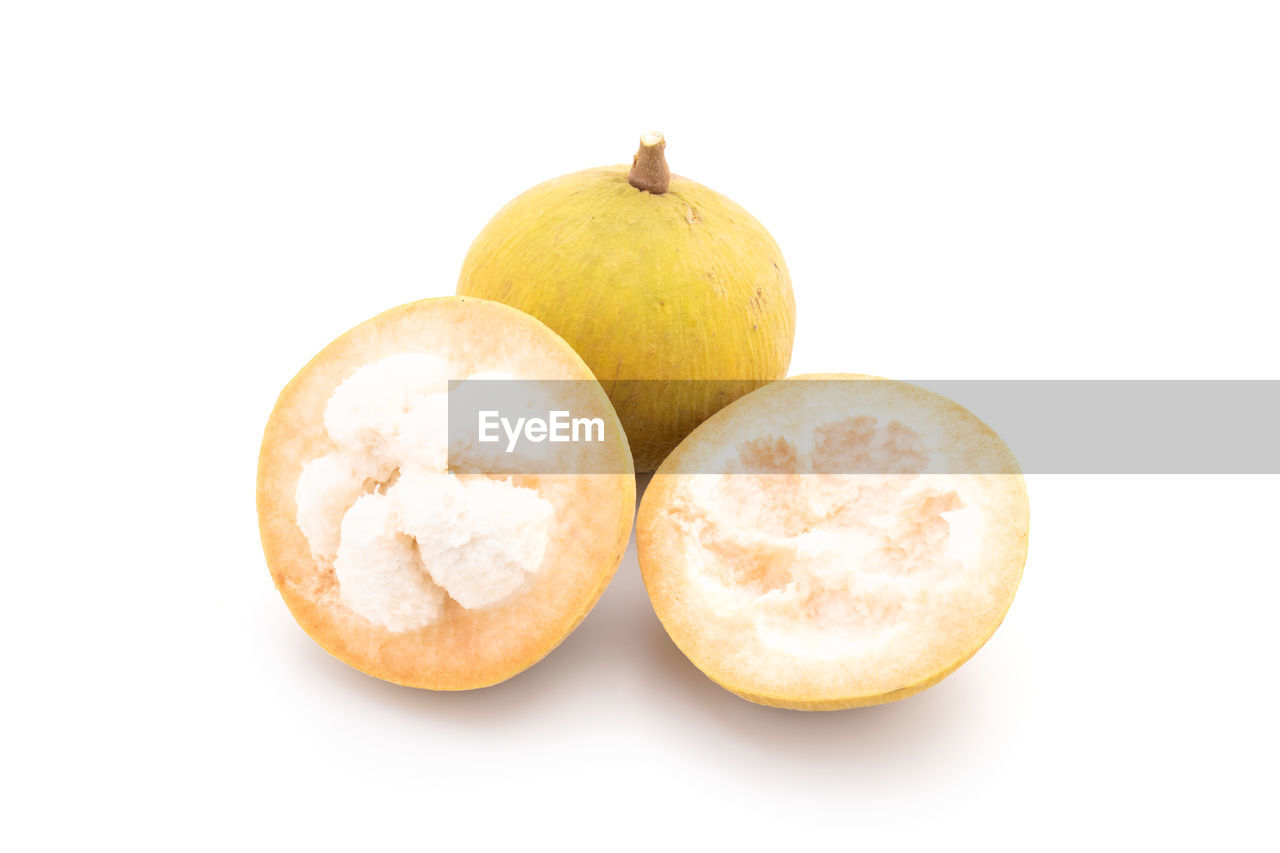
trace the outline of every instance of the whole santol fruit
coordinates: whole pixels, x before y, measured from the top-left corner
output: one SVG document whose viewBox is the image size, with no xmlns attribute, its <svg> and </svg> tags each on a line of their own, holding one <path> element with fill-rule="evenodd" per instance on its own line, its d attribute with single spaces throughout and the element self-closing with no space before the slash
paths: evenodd
<svg viewBox="0 0 1280 853">
<path fill-rule="evenodd" d="M 1021 577 L 1027 546 L 1028 510 L 1025 486 L 1017 462 L 1000 437 L 970 412 L 942 396 L 912 385 L 858 376 L 824 375 L 782 380 L 747 395 L 703 423 L 665 461 L 646 488 L 636 526 L 640 567 L 656 613 L 677 646 L 713 681 L 755 703 L 806 710 L 838 709 L 898 700 L 935 684 L 975 653 L 994 632 L 1009 607 Z"/>
<path fill-rule="evenodd" d="M 257 495 L 263 549 L 276 586 L 301 627 L 332 655 L 369 674 L 407 686 L 450 690 L 480 687 L 504 680 L 538 661 L 574 629 L 605 589 L 628 542 L 634 509 L 635 480 L 625 436 L 606 396 L 572 348 L 537 320 L 505 305 L 472 298 L 449 297 L 412 303 L 381 314 L 341 336 L 310 361 L 282 392 L 267 425 L 260 456 Z M 556 380 L 538 387 L 562 395 L 551 404 L 600 422 L 599 442 L 558 444 L 557 468 L 550 473 L 490 476 L 450 418 L 450 379 Z"/>
<path fill-rule="evenodd" d="M 499 300 L 536 316 L 567 340 L 588 364 L 610 396 L 627 433 L 638 471 L 652 471 L 691 429 L 735 398 L 786 373 L 794 340 L 795 310 L 789 275 L 778 246 L 761 224 L 729 198 L 668 171 L 661 135 L 645 135 L 632 165 L 591 169 L 557 178 L 530 189 L 499 211 L 474 241 L 462 267 L 457 293 Z"/>
</svg>

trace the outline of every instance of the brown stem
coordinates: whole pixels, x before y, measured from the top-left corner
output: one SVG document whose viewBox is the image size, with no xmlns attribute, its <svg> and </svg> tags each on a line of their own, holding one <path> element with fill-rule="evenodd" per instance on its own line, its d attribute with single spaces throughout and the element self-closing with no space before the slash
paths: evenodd
<svg viewBox="0 0 1280 853">
<path fill-rule="evenodd" d="M 665 141 L 661 133 L 645 133 L 641 138 L 639 149 L 633 160 L 633 164 L 629 174 L 629 182 L 632 187 L 655 194 L 666 193 L 670 182 L 670 172 L 664 156 Z"/>
</svg>

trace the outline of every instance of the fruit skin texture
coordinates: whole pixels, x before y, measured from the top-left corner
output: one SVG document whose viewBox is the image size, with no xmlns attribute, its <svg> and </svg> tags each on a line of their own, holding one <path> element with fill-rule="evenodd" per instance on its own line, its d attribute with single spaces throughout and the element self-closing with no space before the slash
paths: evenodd
<svg viewBox="0 0 1280 853">
<path fill-rule="evenodd" d="M 592 375 L 570 347 L 534 318 L 499 303 L 471 298 L 447 297 L 402 305 L 370 319 L 337 338 L 312 359 L 282 391 L 265 430 L 258 466 L 257 503 L 262 544 L 274 584 L 300 626 L 331 655 L 370 675 L 400 685 L 437 690 L 465 690 L 496 684 L 530 667 L 557 646 L 583 620 L 610 582 L 629 540 L 635 505 L 635 484 L 625 437 L 602 392 L 595 390 L 599 412 L 606 420 L 615 474 L 526 475 L 512 478 L 517 484 L 536 488 L 558 511 L 552 535 L 557 559 L 546 561 L 530 588 L 507 602 L 470 612 L 449 600 L 442 620 L 417 630 L 395 633 L 361 618 L 341 604 L 333 567 L 318 565 L 297 522 L 296 487 L 304 464 L 335 449 L 323 426 L 324 410 L 335 388 L 361 366 L 401 352 L 444 352 L 456 362 L 485 365 L 496 361 L 519 365 L 528 377 L 578 380 L 577 390 L 586 394 Z"/>
<path fill-rule="evenodd" d="M 657 195 L 630 186 L 627 165 L 592 169 L 559 177 L 528 190 L 499 211 L 475 240 L 463 264 L 456 293 L 503 301 L 539 318 L 574 347 L 609 394 L 626 431 L 638 471 L 652 471 L 692 428 L 739 396 L 787 373 L 795 329 L 795 306 L 789 275 L 777 244 L 759 222 L 731 200 L 692 181 L 672 174 L 668 191 Z M 720 380 L 715 382 L 682 382 L 670 380 Z"/>
<path fill-rule="evenodd" d="M 744 699 L 768 707 L 807 711 L 840 710 L 886 703 L 914 695 L 941 681 L 977 653 L 1002 623 L 1020 582 L 1027 554 L 1029 510 L 1025 485 L 1015 458 L 993 430 L 955 402 L 912 385 L 855 374 L 808 374 L 776 382 L 727 407 L 702 424 L 664 462 L 645 489 L 636 524 L 637 550 L 642 576 L 657 616 L 676 646 L 713 682 Z M 839 687 L 838 680 L 797 678 L 785 689 L 760 689 L 768 679 L 758 679 L 740 663 L 752 655 L 749 632 L 716 636 L 715 623 L 726 617 L 700 602 L 689 580 L 672 514 L 685 477 L 697 478 L 712 470 L 707 458 L 741 441 L 744 428 L 769 419 L 771 411 L 804 411 L 806 380 L 839 380 L 856 390 L 855 380 L 873 380 L 877 386 L 931 414 L 935 422 L 942 423 L 963 448 L 961 455 L 974 470 L 1000 472 L 973 476 L 990 495 L 1002 522 L 986 543 L 984 560 L 999 592 L 985 611 L 964 620 L 974 627 L 930 655 L 911 677 L 877 689 L 860 685 Z M 858 406 L 855 390 L 844 410 L 856 414 Z"/>
</svg>

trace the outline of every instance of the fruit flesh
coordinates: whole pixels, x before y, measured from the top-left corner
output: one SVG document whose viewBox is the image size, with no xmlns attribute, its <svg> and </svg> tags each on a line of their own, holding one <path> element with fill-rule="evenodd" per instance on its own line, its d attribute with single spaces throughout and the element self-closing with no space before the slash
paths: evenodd
<svg viewBox="0 0 1280 853">
<path fill-rule="evenodd" d="M 360 367 L 335 390 L 325 409 L 325 431 L 339 449 L 306 463 L 295 491 L 299 524 L 318 563 L 334 567 L 342 601 L 362 617 L 396 632 L 421 627 L 439 619 L 445 594 L 468 610 L 491 605 L 517 592 L 539 568 L 545 552 L 551 506 L 532 489 L 517 486 L 508 479 L 460 478 L 449 470 L 449 375 L 460 373 L 439 356 L 404 352 Z"/>
<path fill-rule="evenodd" d="M 542 658 L 580 622 L 610 580 L 629 537 L 634 500 L 634 477 L 624 473 L 519 475 L 494 479 L 479 473 L 459 476 L 430 469 L 440 456 L 420 440 L 389 450 L 367 422 L 383 423 L 375 416 L 355 420 L 327 417 L 340 386 L 362 368 L 411 355 L 445 359 L 459 378 L 479 372 L 502 371 L 537 378 L 574 379 L 574 409 L 603 417 L 615 472 L 631 470 L 625 438 L 606 398 L 573 350 L 538 322 L 506 306 L 482 300 L 454 297 L 404 305 L 360 325 L 325 348 L 284 390 L 268 424 L 259 463 L 258 502 L 263 545 L 275 583 L 300 625 L 330 653 L 367 673 L 405 685 L 438 689 L 468 689 L 502 681 Z M 544 554 L 501 525 L 519 518 L 473 520 L 495 505 L 493 493 L 459 509 L 460 527 L 440 528 L 444 504 L 475 488 L 533 495 L 546 505 Z M 483 575 L 505 559 L 521 562 L 520 584 L 512 590 Z M 477 534 L 478 559 L 448 560 L 451 547 L 471 545 L 447 541 L 458 529 Z M 297 501 L 300 491 L 336 508 L 311 516 Z M 401 484 L 430 473 L 443 491 Z M 320 488 L 298 484 L 313 465 Z M 343 576 L 367 581 L 343 592 Z M 397 595 L 379 598 L 380 584 L 390 584 Z M 406 576 L 422 582 L 403 596 Z M 354 472 L 350 457 L 364 458 L 363 471 Z M 394 500 L 397 488 L 420 502 Z M 359 486 L 341 482 L 344 466 Z M 397 428 L 390 432 L 407 440 L 413 432 Z M 333 519 L 338 518 L 341 536 L 332 537 Z"/>
<path fill-rule="evenodd" d="M 476 238 L 462 267 L 457 293 L 499 300 L 536 316 L 573 345 L 609 393 L 630 440 L 638 471 L 651 471 L 694 426 L 737 397 L 786 373 L 794 335 L 795 309 L 788 271 L 775 241 L 748 212 L 720 194 L 674 174 L 666 192 L 655 194 L 631 187 L 626 166 L 591 169 L 554 179 L 531 189 L 504 207 Z"/>
<path fill-rule="evenodd" d="M 1026 546 L 1026 495 L 1016 463 L 996 435 L 960 407 L 912 386 L 878 381 L 861 384 L 852 378 L 840 383 L 787 380 L 742 399 L 697 430 L 658 471 L 646 492 L 637 525 L 642 572 L 660 619 L 682 651 L 717 683 L 757 703 L 811 710 L 853 707 L 898 699 L 935 683 L 973 654 L 997 627 L 1018 585 Z"/>
</svg>

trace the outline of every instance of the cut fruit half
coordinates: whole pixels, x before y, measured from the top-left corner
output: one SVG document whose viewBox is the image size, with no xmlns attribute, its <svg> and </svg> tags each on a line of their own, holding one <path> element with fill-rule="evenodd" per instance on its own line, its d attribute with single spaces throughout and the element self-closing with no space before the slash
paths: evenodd
<svg viewBox="0 0 1280 853">
<path fill-rule="evenodd" d="M 938 682 L 974 654 L 996 630 L 1013 599 L 1025 562 L 1028 526 L 1027 494 L 1018 464 L 999 436 L 962 406 L 922 388 L 872 377 L 832 374 L 803 376 L 773 383 L 736 401 L 694 430 L 661 466 L 645 491 L 636 527 L 640 567 L 656 613 L 678 648 L 719 685 L 757 704 L 806 710 L 830 710 L 882 703 L 906 697 Z"/>
<path fill-rule="evenodd" d="M 564 341 L 540 322 L 516 309 L 480 298 L 454 297 L 413 302 L 382 314 L 339 337 L 311 361 L 282 392 L 266 428 L 259 464 L 257 497 L 263 547 L 275 584 L 301 627 L 332 655 L 371 675 L 406 686 L 445 690 L 471 689 L 500 682 L 538 661 L 567 636 L 594 605 L 616 570 L 630 535 L 636 492 L 630 452 L 612 405 L 584 363 Z M 558 445 L 551 473 L 494 473 L 449 426 L 450 382 L 465 379 L 556 380 L 538 385 L 553 406 L 602 423 L 598 443 Z"/>
</svg>

